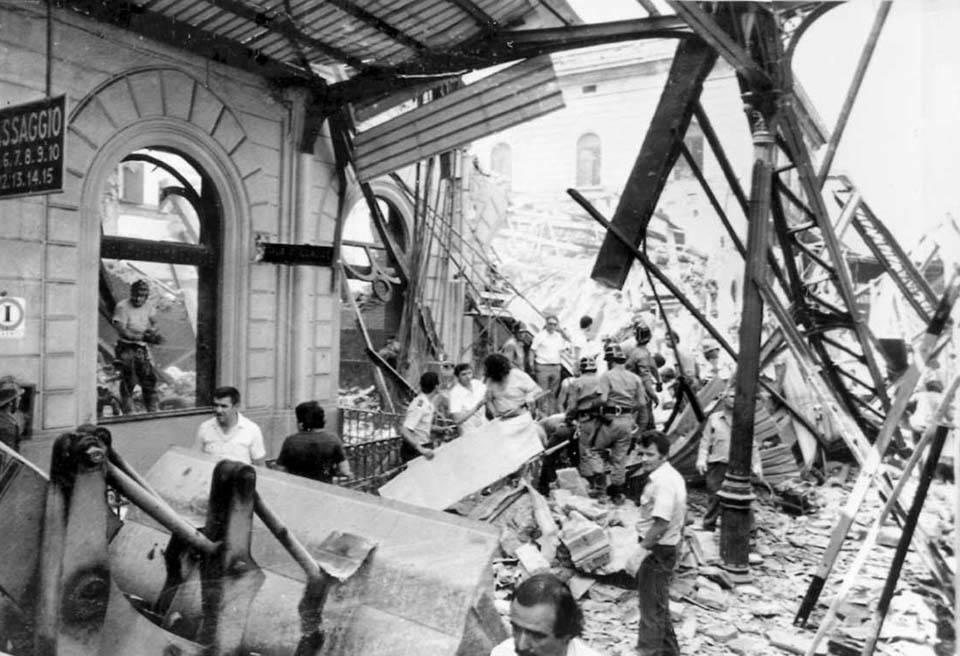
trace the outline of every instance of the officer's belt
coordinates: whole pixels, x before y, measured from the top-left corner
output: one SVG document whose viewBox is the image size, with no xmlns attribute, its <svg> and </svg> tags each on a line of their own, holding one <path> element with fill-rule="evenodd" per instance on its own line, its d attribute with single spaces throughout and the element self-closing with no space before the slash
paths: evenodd
<svg viewBox="0 0 960 656">
<path fill-rule="evenodd" d="M 622 415 L 631 413 L 635 411 L 635 408 L 631 407 L 613 406 L 605 406 L 602 411 L 604 415 Z"/>
</svg>

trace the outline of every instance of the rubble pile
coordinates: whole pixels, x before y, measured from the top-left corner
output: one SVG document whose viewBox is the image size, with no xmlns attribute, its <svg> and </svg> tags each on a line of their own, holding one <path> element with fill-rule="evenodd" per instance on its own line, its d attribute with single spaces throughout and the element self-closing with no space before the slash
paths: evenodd
<svg viewBox="0 0 960 656">
<path fill-rule="evenodd" d="M 791 512 L 759 489 L 755 508 L 757 529 L 750 558 L 752 583 L 737 585 L 722 567 L 719 552 L 720 533 L 695 530 L 707 498 L 702 490 L 690 489 L 688 521 L 678 567 L 671 585 L 671 610 L 682 653 L 706 655 L 737 654 L 743 655 L 804 654 L 882 503 L 874 492 L 864 505 L 806 628 L 793 627 L 793 620 L 858 472 L 846 465 L 831 468 L 834 473 L 825 485 L 813 489 L 818 502 L 807 507 L 807 515 Z M 640 510 L 630 500 L 617 507 L 605 499 L 589 499 L 585 482 L 574 469 L 559 470 L 557 485 L 546 499 L 526 484 L 501 488 L 472 509 L 469 516 L 502 526 L 502 555 L 494 561 L 497 607 L 506 622 L 513 587 L 531 573 L 548 568 L 567 580 L 585 613 L 585 641 L 608 656 L 633 656 L 638 626 L 638 602 L 633 578 L 639 563 L 631 561 L 637 546 L 635 526 Z M 941 656 L 954 653 L 952 630 L 938 635 L 937 598 L 928 570 L 911 548 L 875 653 L 892 655 Z M 848 599 L 840 607 L 840 623 L 818 646 L 817 653 L 860 654 L 901 530 L 892 523 L 883 532 Z M 952 485 L 934 482 L 920 524 L 946 546 L 953 540 Z M 549 517 L 536 516 L 538 505 L 547 508 Z M 908 505 L 913 490 L 907 488 L 901 502 Z M 948 611 L 940 627 L 950 623 Z"/>
</svg>

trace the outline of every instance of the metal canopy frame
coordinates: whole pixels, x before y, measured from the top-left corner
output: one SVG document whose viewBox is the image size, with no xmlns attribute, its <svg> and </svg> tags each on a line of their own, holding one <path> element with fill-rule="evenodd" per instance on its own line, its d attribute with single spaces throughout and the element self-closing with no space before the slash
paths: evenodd
<svg viewBox="0 0 960 656">
<path fill-rule="evenodd" d="M 890 409 L 887 380 L 877 353 L 877 342 L 861 312 L 841 235 L 848 224 L 853 226 L 922 319 L 927 318 L 935 299 L 926 282 L 847 178 L 839 181 L 828 172 L 890 5 L 881 4 L 846 97 L 835 131 L 827 131 L 792 74 L 792 59 L 798 41 L 812 23 L 840 3 L 670 2 L 671 6 L 710 51 L 726 60 L 736 71 L 754 144 L 754 162 L 749 197 L 743 192 L 699 102 L 701 81 L 693 74 L 666 86 L 612 222 L 618 235 L 628 235 L 632 243 L 622 244 L 612 230 L 605 239 L 591 277 L 611 287 L 621 287 L 635 258 L 629 247 L 643 244 L 647 222 L 658 204 L 664 179 L 683 150 L 683 141 L 691 114 L 696 116 L 749 225 L 746 244 L 734 242 L 745 259 L 744 290 L 730 463 L 721 494 L 724 507 L 721 553 L 730 572 L 747 574 L 747 520 L 752 492 L 749 484 L 754 405 L 761 363 L 760 333 L 764 317 L 764 304 L 775 304 L 785 310 L 775 315 L 808 344 L 820 377 L 861 435 L 875 436 Z M 706 179 L 697 176 L 706 196 L 729 231 L 729 220 L 717 206 Z M 823 196 L 832 196 L 840 206 L 840 218 L 835 224 Z M 775 295 L 767 281 L 773 271 L 783 291 Z M 812 148 L 827 145 L 824 156 L 817 166 Z M 679 48 L 672 66 L 683 64 L 685 42 Z M 777 247 L 769 248 L 771 226 Z"/>
</svg>

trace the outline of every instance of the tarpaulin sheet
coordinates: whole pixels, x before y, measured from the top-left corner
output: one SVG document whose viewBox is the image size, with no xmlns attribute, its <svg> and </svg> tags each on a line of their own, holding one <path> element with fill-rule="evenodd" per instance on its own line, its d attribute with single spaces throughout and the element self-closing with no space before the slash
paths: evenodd
<svg viewBox="0 0 960 656">
<path fill-rule="evenodd" d="M 406 470 L 379 489 L 380 496 L 427 508 L 441 510 L 449 507 L 469 495 L 516 471 L 543 450 L 539 427 L 526 412 L 521 416 L 505 420 L 496 419 L 481 427 L 437 448 L 433 459 L 417 458 L 409 463 Z"/>
</svg>

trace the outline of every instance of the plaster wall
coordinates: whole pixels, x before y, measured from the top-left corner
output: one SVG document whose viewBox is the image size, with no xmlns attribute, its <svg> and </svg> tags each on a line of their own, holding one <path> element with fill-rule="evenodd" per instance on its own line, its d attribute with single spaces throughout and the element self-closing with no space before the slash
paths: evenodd
<svg viewBox="0 0 960 656">
<path fill-rule="evenodd" d="M 337 190 L 331 164 L 333 157 L 328 135 L 321 134 L 311 156 L 297 151 L 301 117 L 296 93 L 278 94 L 266 80 L 89 20 L 71 11 L 54 9 L 50 96 L 67 94 L 66 168 L 62 193 L 0 200 L 0 291 L 27 299 L 26 333 L 22 339 L 0 339 L 0 373 L 37 386 L 31 438 L 22 450 L 44 467 L 52 437 L 83 422 L 95 422 L 98 278 L 100 223 L 98 204 L 106 177 L 124 155 L 141 147 L 166 147 L 188 155 L 210 175 L 221 199 L 222 233 L 219 306 L 217 381 L 241 389 L 243 412 L 261 424 L 270 454 L 275 456 L 281 438 L 293 428 L 292 407 L 302 400 L 317 398 L 333 418 L 336 404 L 339 316 L 332 269 L 317 267 L 289 267 L 254 262 L 254 238 L 291 243 L 332 244 L 337 210 Z M 12 105 L 48 96 L 44 82 L 47 71 L 45 7 L 38 3 L 0 4 L 0 103 Z M 194 426 L 206 417 L 200 409 L 194 415 L 112 423 L 110 428 L 132 462 L 146 466 L 168 446 L 192 444 Z"/>
</svg>

